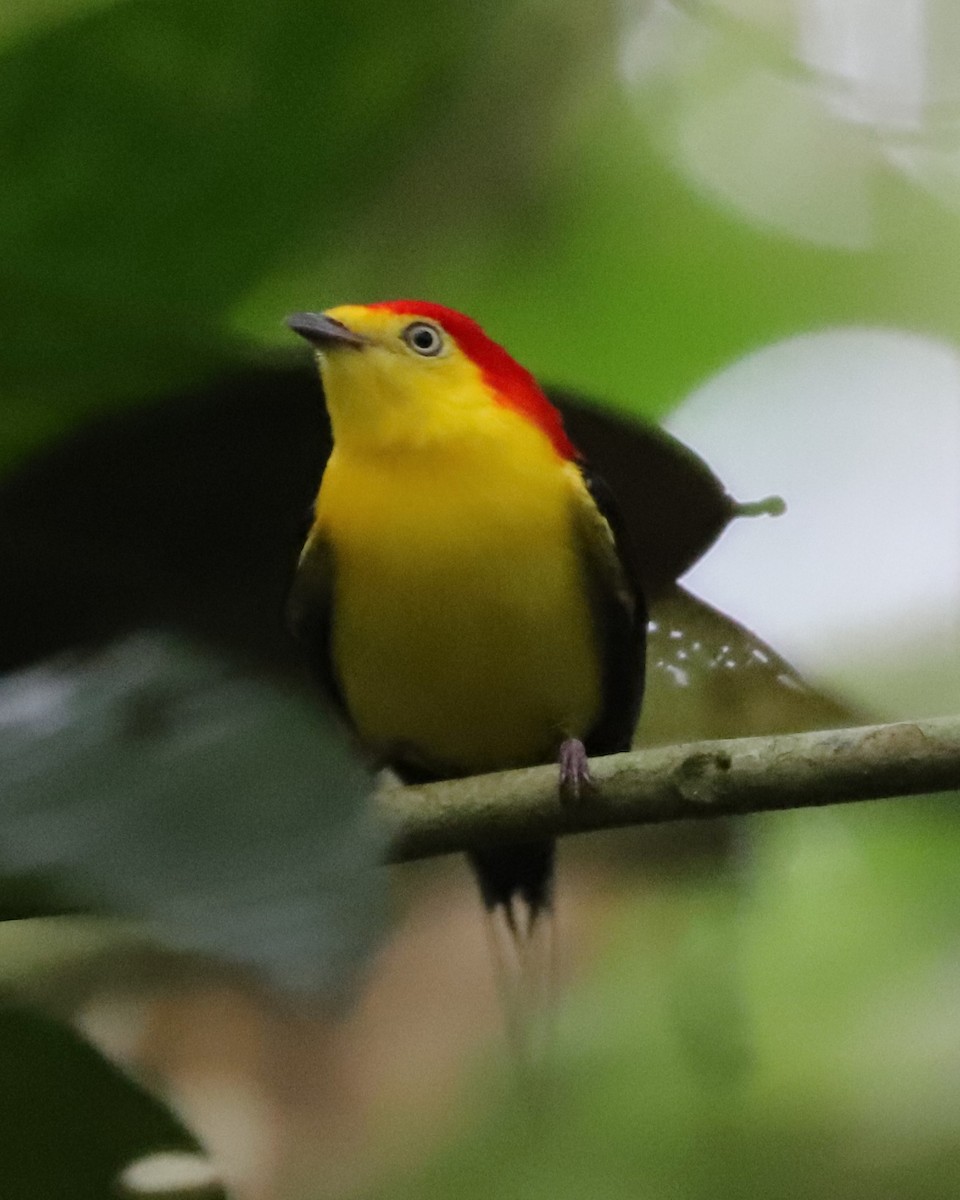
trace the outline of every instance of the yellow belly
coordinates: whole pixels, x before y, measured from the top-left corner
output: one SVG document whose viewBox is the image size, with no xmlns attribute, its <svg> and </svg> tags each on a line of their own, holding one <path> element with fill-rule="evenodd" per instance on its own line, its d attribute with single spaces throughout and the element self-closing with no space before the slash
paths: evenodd
<svg viewBox="0 0 960 1200">
<path fill-rule="evenodd" d="M 502 462 L 462 455 L 451 461 L 356 462 L 333 454 L 318 498 L 317 527 L 333 545 L 335 566 L 332 644 L 334 664 L 352 719 L 363 739 L 389 758 L 415 762 L 438 773 L 471 773 L 550 760 L 565 737 L 585 735 L 597 717 L 600 701 L 598 657 L 581 570 L 572 536 L 573 481 L 557 464 L 504 456 Z"/>
</svg>

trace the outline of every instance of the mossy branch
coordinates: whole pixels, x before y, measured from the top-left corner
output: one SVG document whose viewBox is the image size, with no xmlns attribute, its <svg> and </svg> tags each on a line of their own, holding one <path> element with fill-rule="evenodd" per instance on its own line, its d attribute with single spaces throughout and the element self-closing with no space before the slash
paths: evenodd
<svg viewBox="0 0 960 1200">
<path fill-rule="evenodd" d="M 545 766 L 416 787 L 386 787 L 379 796 L 379 810 L 392 832 L 390 861 L 403 861 L 493 844 L 609 828 L 687 819 L 698 819 L 960 789 L 960 716 L 875 726 L 667 746 L 592 760 L 594 788 L 576 803 L 560 803 L 557 767 Z"/>
</svg>

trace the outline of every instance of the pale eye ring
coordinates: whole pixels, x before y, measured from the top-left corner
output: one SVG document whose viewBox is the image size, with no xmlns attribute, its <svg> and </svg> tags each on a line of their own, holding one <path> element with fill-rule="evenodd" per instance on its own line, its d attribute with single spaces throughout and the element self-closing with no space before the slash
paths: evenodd
<svg viewBox="0 0 960 1200">
<path fill-rule="evenodd" d="M 414 352 L 425 357 L 437 356 L 443 348 L 443 338 L 437 326 L 424 322 L 414 322 L 406 327 L 402 334 L 403 339 Z"/>
</svg>

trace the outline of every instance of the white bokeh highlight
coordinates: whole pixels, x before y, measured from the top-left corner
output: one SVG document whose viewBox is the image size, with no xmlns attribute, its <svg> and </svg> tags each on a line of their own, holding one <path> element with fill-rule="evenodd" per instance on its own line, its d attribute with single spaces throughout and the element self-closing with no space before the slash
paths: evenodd
<svg viewBox="0 0 960 1200">
<path fill-rule="evenodd" d="M 735 217 L 798 241 L 833 249 L 864 251 L 887 241 L 895 225 L 886 206 L 889 176 L 897 174 L 953 211 L 960 207 L 960 176 L 957 147 L 960 130 L 960 6 L 953 0 L 711 0 L 703 5 L 676 0 L 625 0 L 618 51 L 620 76 L 629 92 L 642 100 L 640 119 L 648 125 L 651 99 L 656 99 L 656 131 L 664 154 L 700 194 Z"/>
<path fill-rule="evenodd" d="M 798 337 L 761 350 L 714 377 L 689 397 L 668 421 L 668 429 L 704 456 L 734 495 L 745 500 L 776 492 L 788 502 L 784 517 L 735 521 L 718 544 L 684 579 L 685 586 L 752 628 L 809 677 L 889 716 L 960 710 L 960 354 L 945 343 L 897 331 L 850 329 Z"/>
</svg>

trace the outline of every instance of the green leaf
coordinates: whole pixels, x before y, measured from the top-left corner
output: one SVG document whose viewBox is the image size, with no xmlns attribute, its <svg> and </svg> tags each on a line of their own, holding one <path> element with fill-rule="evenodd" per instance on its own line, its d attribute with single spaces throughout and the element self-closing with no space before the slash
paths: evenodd
<svg viewBox="0 0 960 1200">
<path fill-rule="evenodd" d="M 377 864 L 382 846 L 366 811 L 370 775 L 308 701 L 244 674 L 227 662 L 170 636 L 143 634 L 115 644 L 88 658 L 66 658 L 15 674 L 0 684 L 0 783 L 5 797 L 0 826 L 0 872 L 11 889 L 13 915 L 24 915 L 23 879 L 36 883 L 30 897 L 41 912 L 78 910 L 136 916 L 160 942 L 177 950 L 200 953 L 259 975 L 274 986 L 297 992 L 341 993 L 377 934 L 384 885 Z"/>
<path fill-rule="evenodd" d="M 182 1161 L 193 1162 L 195 1174 L 205 1166 L 199 1144 L 168 1111 L 69 1029 L 40 1015 L 9 1006 L 0 1006 L 0 1058 L 3 1062 L 3 1086 L 0 1090 L 0 1195 L 35 1200 L 117 1200 L 120 1176 L 136 1161 L 156 1152 L 178 1153 Z M 153 1195 L 223 1197 L 223 1190 L 210 1181 L 203 1191 L 157 1193 Z M 204 1175 L 215 1181 L 214 1171 L 208 1165 Z"/>
<path fill-rule="evenodd" d="M 61 22 L 74 19 L 80 15 L 111 4 L 123 2 L 120 0 L 7 0 L 0 11 L 0 44 L 10 45 L 13 41 L 37 34 L 42 29 L 48 28 Z"/>
</svg>

